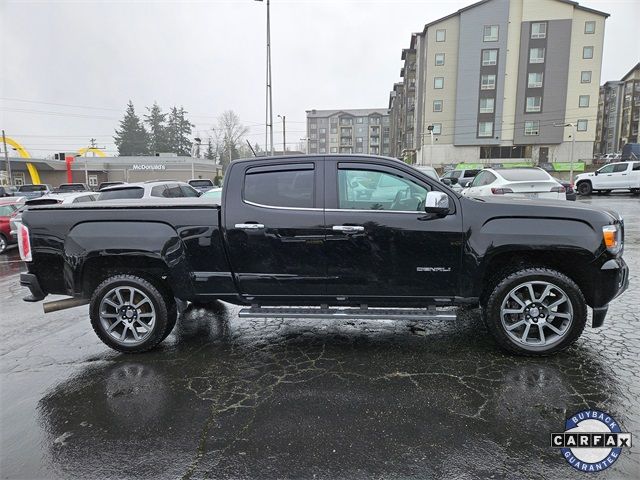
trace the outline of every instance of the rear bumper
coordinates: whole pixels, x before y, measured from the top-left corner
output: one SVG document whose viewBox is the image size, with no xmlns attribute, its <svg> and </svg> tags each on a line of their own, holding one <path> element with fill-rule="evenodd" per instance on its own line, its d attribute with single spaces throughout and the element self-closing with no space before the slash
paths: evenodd
<svg viewBox="0 0 640 480">
<path fill-rule="evenodd" d="M 22 273 L 20 276 L 20 285 L 26 287 L 31 291 L 31 295 L 23 298 L 24 301 L 31 302 L 35 302 L 43 300 L 46 296 L 46 293 L 44 293 L 37 278 L 35 274 L 27 273 Z"/>
<path fill-rule="evenodd" d="M 596 328 L 602 326 L 608 309 L 608 303 L 627 290 L 629 283 L 629 270 L 627 265 L 621 257 L 620 258 L 612 259 L 604 263 L 600 269 L 600 275 L 597 283 L 597 287 L 592 304 L 593 316 L 592 327 Z"/>
</svg>

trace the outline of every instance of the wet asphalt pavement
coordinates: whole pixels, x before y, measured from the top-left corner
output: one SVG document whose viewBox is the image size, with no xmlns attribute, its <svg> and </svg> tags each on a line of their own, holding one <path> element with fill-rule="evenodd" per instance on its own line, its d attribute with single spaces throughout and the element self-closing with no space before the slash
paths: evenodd
<svg viewBox="0 0 640 480">
<path fill-rule="evenodd" d="M 17 284 L 22 267 L 16 250 L 0 257 L 0 471 L 2 478 L 476 478 L 582 478 L 585 474 L 573 470 L 555 449 L 548 447 L 551 432 L 562 431 L 566 416 L 591 407 L 609 412 L 634 438 L 636 445 L 597 478 L 640 478 L 640 200 L 625 194 L 587 199 L 595 205 L 609 205 L 624 215 L 626 226 L 625 258 L 631 267 L 630 289 L 612 304 L 603 329 L 587 328 L 577 344 L 562 354 L 540 360 L 503 355 L 486 332 L 477 311 L 462 311 L 455 322 L 414 323 L 399 321 L 238 320 L 237 307 L 220 303 L 209 309 L 187 308 L 170 337 L 155 351 L 140 355 L 123 355 L 110 350 L 99 341 L 89 325 L 87 306 L 43 315 L 41 305 L 21 302 L 26 291 Z"/>
</svg>

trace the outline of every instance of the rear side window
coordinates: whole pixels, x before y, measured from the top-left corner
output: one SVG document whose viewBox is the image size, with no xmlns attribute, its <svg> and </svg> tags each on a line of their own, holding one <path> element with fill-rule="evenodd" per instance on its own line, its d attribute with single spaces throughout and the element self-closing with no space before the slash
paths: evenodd
<svg viewBox="0 0 640 480">
<path fill-rule="evenodd" d="M 164 196 L 171 198 L 180 198 L 185 196 L 182 191 L 179 185 L 175 184 L 173 185 L 168 186 L 164 193 Z"/>
<path fill-rule="evenodd" d="M 244 192 L 244 200 L 250 202 L 267 206 L 310 208 L 314 207 L 314 170 L 308 169 L 306 170 L 274 171 L 266 171 L 253 173 L 249 172 L 245 175 Z"/>
<path fill-rule="evenodd" d="M 104 191 L 99 194 L 98 200 L 130 199 L 137 199 L 142 198 L 144 193 L 144 189 L 139 187 L 132 188 L 128 188 L 111 190 Z"/>
<path fill-rule="evenodd" d="M 167 196 L 166 192 L 165 194 L 166 186 L 164 185 L 160 185 L 152 188 L 151 191 L 150 195 L 153 197 L 163 197 Z"/>
<path fill-rule="evenodd" d="M 635 171 L 640 171 L 640 162 L 636 163 L 634 163 L 633 166 L 632 170 Z"/>
</svg>

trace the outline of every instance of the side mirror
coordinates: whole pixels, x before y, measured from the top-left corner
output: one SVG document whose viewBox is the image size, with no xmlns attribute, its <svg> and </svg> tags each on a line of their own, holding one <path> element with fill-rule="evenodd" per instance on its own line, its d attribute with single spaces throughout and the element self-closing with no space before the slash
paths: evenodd
<svg viewBox="0 0 640 480">
<path fill-rule="evenodd" d="M 425 213 L 432 213 L 442 215 L 449 213 L 449 197 L 445 193 L 436 191 L 431 191 L 427 193 L 425 204 Z"/>
<path fill-rule="evenodd" d="M 204 192 L 200 191 L 197 191 L 197 195 L 198 197 L 202 196 Z"/>
<path fill-rule="evenodd" d="M 468 188 L 471 187 L 471 183 L 473 182 L 467 182 L 464 186 L 464 188 Z"/>
<path fill-rule="evenodd" d="M 594 174 L 596 177 L 599 173 L 597 169 L 594 173 Z"/>
<path fill-rule="evenodd" d="M 452 177 L 450 178 L 451 184 L 458 184 L 458 178 Z"/>
<path fill-rule="evenodd" d="M 453 184 L 452 179 L 448 178 L 442 178 L 441 180 L 441 184 L 442 183 L 449 186 Z"/>
</svg>

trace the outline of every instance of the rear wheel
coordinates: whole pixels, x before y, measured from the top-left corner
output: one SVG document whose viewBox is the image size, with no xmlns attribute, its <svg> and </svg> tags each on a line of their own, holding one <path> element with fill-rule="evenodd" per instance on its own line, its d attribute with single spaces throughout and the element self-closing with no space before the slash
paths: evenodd
<svg viewBox="0 0 640 480">
<path fill-rule="evenodd" d="M 584 298 L 578 286 L 570 278 L 555 270 L 538 267 L 533 267 L 520 270 L 507 276 L 494 287 L 483 308 L 483 315 L 489 330 L 500 346 L 511 353 L 534 356 L 544 356 L 563 350 L 573 343 L 581 334 L 586 324 L 587 312 Z"/>
<path fill-rule="evenodd" d="M 577 186 L 578 193 L 581 195 L 590 195 L 592 192 L 592 186 L 590 182 L 586 181 L 584 182 L 580 182 Z"/>
<path fill-rule="evenodd" d="M 171 331 L 175 323 L 176 315 L 175 304 L 152 283 L 138 276 L 126 274 L 117 274 L 106 279 L 95 290 L 90 303 L 90 314 L 92 327 L 100 339 L 111 348 L 124 353 L 135 353 L 147 351 L 161 342 Z"/>
<path fill-rule="evenodd" d="M 2 234 L 0 234 L 0 254 L 4 253 L 7 247 L 8 243 L 6 237 Z"/>
</svg>

